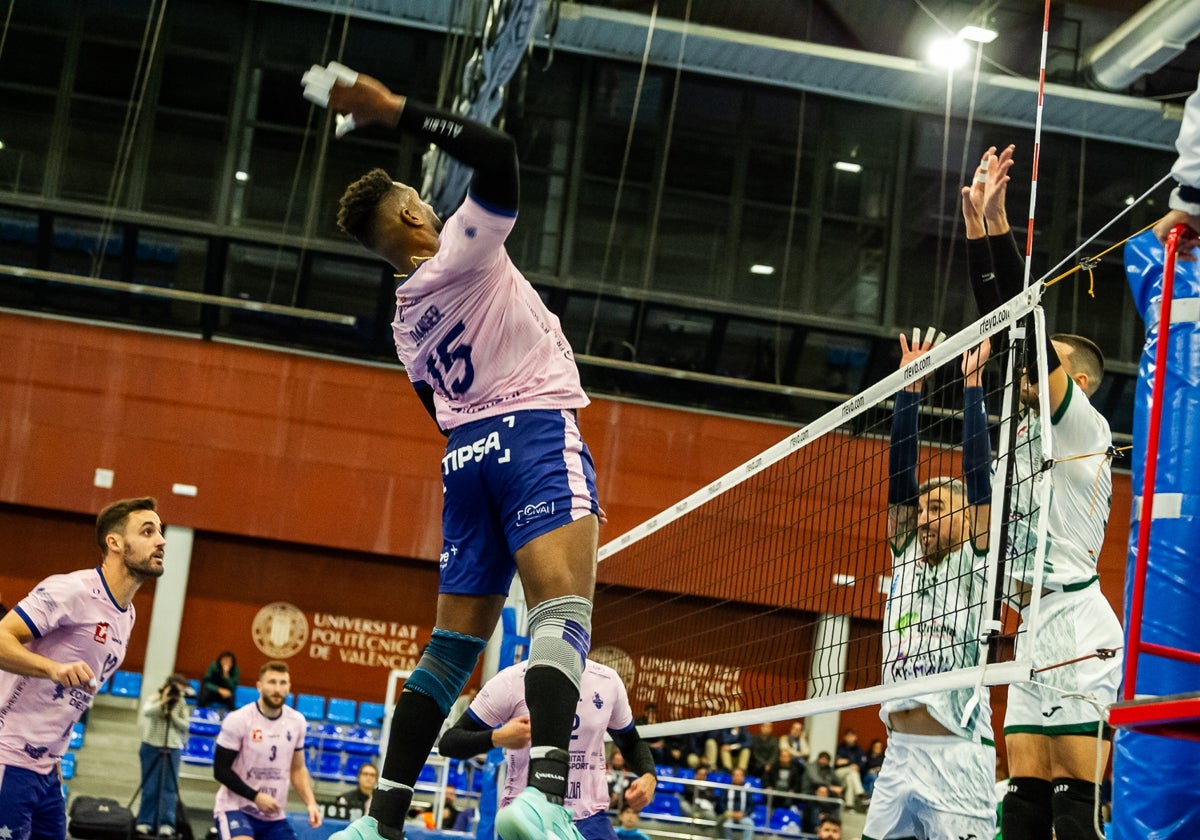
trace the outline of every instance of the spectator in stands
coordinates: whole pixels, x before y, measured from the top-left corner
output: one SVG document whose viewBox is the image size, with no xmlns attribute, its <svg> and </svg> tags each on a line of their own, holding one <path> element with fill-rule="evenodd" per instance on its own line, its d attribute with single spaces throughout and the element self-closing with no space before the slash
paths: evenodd
<svg viewBox="0 0 1200 840">
<path fill-rule="evenodd" d="M 0 818 L 11 837 L 28 838 L 35 827 L 38 838 L 65 838 L 67 828 L 58 762 L 67 749 L 74 722 L 92 703 L 96 690 L 123 662 L 135 621 L 134 595 L 145 580 L 163 575 L 165 539 L 153 497 L 116 501 L 100 511 L 95 525 L 101 564 L 90 564 L 86 570 L 46 577 L 0 621 L 0 704 L 6 725 L 0 728 Z"/>
<path fill-rule="evenodd" d="M 773 724 L 769 722 L 761 724 L 759 733 L 751 737 L 750 758 L 748 768 L 749 774 L 755 776 L 762 776 L 775 767 L 779 760 L 780 752 L 779 738 L 774 734 Z"/>
<path fill-rule="evenodd" d="M 734 787 L 718 790 L 716 802 L 722 830 L 722 836 L 727 840 L 733 840 L 734 829 L 741 829 L 741 840 L 753 840 L 754 824 L 751 815 L 753 809 L 752 790 L 746 783 L 745 770 L 736 767 L 732 772 L 730 784 Z"/>
<path fill-rule="evenodd" d="M 817 755 L 816 761 L 808 764 L 805 769 L 802 784 L 802 792 L 807 794 L 818 795 L 817 790 L 824 785 L 828 790 L 827 795 L 842 798 L 845 790 L 832 766 L 830 753 L 823 751 Z"/>
<path fill-rule="evenodd" d="M 367 813 L 370 801 L 378 782 L 378 768 L 373 763 L 367 762 L 360 766 L 357 776 L 355 787 L 338 796 L 336 803 L 361 812 L 358 816 Z"/>
<path fill-rule="evenodd" d="M 296 834 L 287 821 L 285 811 L 290 787 L 294 786 L 306 806 L 310 828 L 320 827 L 323 818 L 313 792 L 312 781 L 304 761 L 304 750 L 307 722 L 301 713 L 285 704 L 291 685 L 287 663 L 270 660 L 259 669 L 258 699 L 225 716 L 216 743 L 213 770 L 214 777 L 221 785 L 216 795 L 213 815 L 221 838 L 270 838 L 274 840 L 294 840 Z"/>
<path fill-rule="evenodd" d="M 615 670 L 596 661 L 586 660 L 579 690 L 583 701 L 579 701 L 570 745 L 565 807 L 570 811 L 576 831 L 591 840 L 613 840 L 613 825 L 607 813 L 613 802 L 613 793 L 619 789 L 620 805 L 640 810 L 654 800 L 657 785 L 656 772 L 649 747 L 639 736 L 624 684 Z M 518 800 L 528 788 L 537 766 L 531 760 L 531 720 L 525 679 L 528 662 L 522 662 L 503 669 L 485 684 L 466 712 L 441 738 L 439 752 L 449 758 L 466 758 L 492 746 L 505 747 L 507 771 L 501 809 Z M 611 757 L 613 771 L 607 771 L 604 758 L 606 732 L 618 747 Z M 610 775 L 628 766 L 633 772 L 609 788 Z"/>
<path fill-rule="evenodd" d="M 689 762 L 689 749 L 690 739 L 684 735 L 672 735 L 663 739 L 662 759 L 660 763 L 666 766 L 677 768 L 685 768 L 691 766 Z"/>
<path fill-rule="evenodd" d="M 718 790 L 699 783 L 699 785 L 686 785 L 681 808 L 687 816 L 698 819 L 715 819 L 717 815 L 716 801 Z M 703 783 L 707 781 L 708 773 L 707 767 L 701 766 L 695 769 L 694 782 Z"/>
<path fill-rule="evenodd" d="M 842 840 L 842 833 L 840 820 L 835 817 L 829 816 L 825 816 L 820 822 L 817 833 L 818 840 Z"/>
<path fill-rule="evenodd" d="M 862 768 L 865 762 L 865 754 L 859 744 L 856 731 L 850 727 L 843 732 L 843 737 L 837 748 L 834 763 L 834 771 L 844 788 L 844 799 L 851 808 L 857 808 L 865 792 L 862 781 Z"/>
<path fill-rule="evenodd" d="M 657 712 L 657 704 L 648 702 L 644 708 L 643 714 L 634 721 L 638 727 L 656 724 L 660 722 Z M 665 742 L 662 737 L 648 742 L 653 759 L 655 764 L 666 764 Z"/>
<path fill-rule="evenodd" d="M 779 750 L 779 758 L 775 765 L 766 771 L 763 776 L 763 786 L 767 789 L 792 793 L 800 793 L 804 774 L 793 764 L 790 752 L 787 748 Z M 782 804 L 787 805 L 793 804 L 791 799 Z"/>
<path fill-rule="evenodd" d="M 144 837 L 156 834 L 162 837 L 174 837 L 176 832 L 176 807 L 178 795 L 178 777 L 183 743 L 189 728 L 190 710 L 184 698 L 189 688 L 187 679 L 179 674 L 173 674 L 153 697 L 146 701 L 142 709 L 140 757 L 141 773 L 141 800 L 136 821 L 136 832 Z"/>
<path fill-rule="evenodd" d="M 618 818 L 619 826 L 615 832 L 618 840 L 650 840 L 649 836 L 638 828 L 640 821 L 639 813 L 632 807 L 627 805 L 621 810 Z"/>
<path fill-rule="evenodd" d="M 606 773 L 606 777 L 610 800 L 610 810 L 618 810 L 622 806 L 625 792 L 632 780 L 632 776 L 627 769 L 622 753 L 618 750 L 614 750 L 611 755 L 608 768 Z"/>
<path fill-rule="evenodd" d="M 707 730 L 693 733 L 689 735 L 689 749 L 688 762 L 690 767 L 696 767 L 703 766 L 711 769 L 719 767 L 718 761 L 719 745 L 719 732 L 715 730 Z"/>
<path fill-rule="evenodd" d="M 802 820 L 805 832 L 814 833 L 818 831 L 822 823 L 828 820 L 840 820 L 840 807 L 836 796 L 827 785 L 819 785 L 810 795 L 818 797 L 817 801 L 805 802 Z"/>
<path fill-rule="evenodd" d="M 792 723 L 788 734 L 780 738 L 780 749 L 787 748 L 793 757 L 793 761 L 802 770 L 810 755 L 810 746 L 805 731 L 804 721 L 796 721 Z"/>
<path fill-rule="evenodd" d="M 731 772 L 735 769 L 748 770 L 750 759 L 751 735 L 745 727 L 733 727 L 719 731 L 719 758 L 721 766 L 727 771 Z"/>
<path fill-rule="evenodd" d="M 208 666 L 201 683 L 197 705 L 206 708 L 218 708 L 225 712 L 233 711 L 236 707 L 236 692 L 239 682 L 240 674 L 237 664 L 236 656 L 230 651 L 223 651 L 217 657 L 215 661 Z"/>
<path fill-rule="evenodd" d="M 456 823 L 459 814 L 459 810 L 456 805 L 456 789 L 452 786 L 447 786 L 445 792 L 441 825 L 441 829 L 447 831 L 453 829 Z"/>
<path fill-rule="evenodd" d="M 868 798 L 872 795 L 875 782 L 878 777 L 884 761 L 886 752 L 884 742 L 879 739 L 874 739 L 871 743 L 864 759 L 864 770 L 862 778 L 864 790 Z"/>
</svg>

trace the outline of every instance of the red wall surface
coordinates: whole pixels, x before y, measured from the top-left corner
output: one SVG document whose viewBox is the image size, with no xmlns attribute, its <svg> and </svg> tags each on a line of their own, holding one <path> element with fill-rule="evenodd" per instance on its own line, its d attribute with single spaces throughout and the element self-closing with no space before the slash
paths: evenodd
<svg viewBox="0 0 1200 840">
<path fill-rule="evenodd" d="M 180 668 L 196 676 L 221 648 L 240 652 L 246 684 L 265 657 L 252 643 L 266 605 L 283 601 L 303 611 L 310 636 L 292 661 L 297 690 L 373 699 L 381 697 L 383 665 L 348 661 L 384 646 L 398 652 L 409 633 L 422 645 L 432 627 L 441 500 L 440 463 L 443 443 L 399 369 L 137 331 L 0 313 L 0 532 L 6 549 L 0 562 L 0 592 L 10 605 L 47 574 L 82 567 L 94 559 L 94 513 L 115 497 L 157 495 L 164 521 L 197 529 L 178 657 Z M 791 429 L 778 424 L 598 399 L 580 417 L 597 465 L 600 496 L 609 518 L 602 543 L 658 513 L 787 436 Z M 1104 592 L 1120 611 L 1130 493 L 1128 475 L 1117 475 L 1109 537 L 1099 563 Z M 829 605 L 773 584 L 740 590 L 736 576 L 708 594 L 781 609 L 780 622 L 806 622 Z M 640 585 L 696 595 L 706 586 L 681 559 L 673 566 L 648 571 Z M 138 670 L 144 658 L 153 585 L 138 594 L 139 623 L 126 666 Z M 845 713 L 865 741 L 883 731 L 870 708 Z M 853 551 L 872 557 L 878 536 L 864 531 L 842 537 Z M 778 680 L 764 662 L 754 678 L 768 693 L 778 693 Z M 798 524 L 787 538 L 815 544 L 829 537 Z M 96 468 L 114 470 L 112 489 L 93 486 Z M 876 654 L 866 643 L 854 646 L 863 669 Z M 174 482 L 197 486 L 195 498 L 172 494 Z M 386 633 L 361 633 L 371 622 L 389 622 Z M 349 643 L 314 649 L 315 636 Z M 879 501 L 865 493 L 859 500 L 866 511 Z M 879 545 L 878 569 L 886 569 L 886 549 Z M 882 443 L 862 440 L 855 446 L 882 448 Z M 743 605 L 721 607 L 734 617 Z"/>
</svg>

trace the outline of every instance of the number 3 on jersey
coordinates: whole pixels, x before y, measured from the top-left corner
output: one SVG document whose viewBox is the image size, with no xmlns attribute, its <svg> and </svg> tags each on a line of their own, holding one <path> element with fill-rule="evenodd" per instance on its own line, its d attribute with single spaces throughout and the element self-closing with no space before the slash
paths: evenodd
<svg viewBox="0 0 1200 840">
<path fill-rule="evenodd" d="M 474 372 L 471 356 L 472 345 L 461 343 L 451 349 L 451 344 L 460 337 L 465 330 L 465 324 L 460 319 L 448 332 L 435 348 L 435 352 L 427 357 L 426 365 L 428 372 L 436 384 L 436 388 L 446 399 L 462 396 L 473 384 Z M 448 384 L 446 380 L 450 377 L 455 361 L 462 361 L 462 375 Z"/>
</svg>

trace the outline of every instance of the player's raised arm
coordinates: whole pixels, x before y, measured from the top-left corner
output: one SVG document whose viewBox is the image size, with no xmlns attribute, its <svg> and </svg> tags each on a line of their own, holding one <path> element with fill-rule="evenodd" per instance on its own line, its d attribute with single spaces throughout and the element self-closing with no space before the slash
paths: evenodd
<svg viewBox="0 0 1200 840">
<path fill-rule="evenodd" d="M 437 146 L 475 170 L 470 190 L 476 199 L 494 209 L 516 211 L 519 201 L 519 173 L 515 142 L 509 135 L 482 123 L 392 92 L 378 80 L 365 74 L 356 74 L 352 85 L 337 80 L 329 90 L 328 105 L 339 113 L 349 115 L 357 127 L 376 126 L 396 127 Z"/>
<path fill-rule="evenodd" d="M 915 530 L 918 492 L 916 465 L 918 453 L 918 422 L 922 379 L 917 377 L 895 395 L 892 427 L 889 451 L 889 485 L 888 494 L 889 538 L 895 551 L 900 551 Z M 899 336 L 901 351 L 900 368 L 905 367 L 934 347 L 934 329 L 930 327 L 923 340 L 918 329 L 914 331 L 911 344 L 904 333 Z"/>
<path fill-rule="evenodd" d="M 985 339 L 979 346 L 963 354 L 962 363 L 964 392 L 963 441 L 962 463 L 969 507 L 968 514 L 972 542 L 977 550 L 986 550 L 989 542 L 990 512 L 990 472 L 991 450 L 983 385 L 983 371 L 990 353 L 990 339 Z"/>
</svg>

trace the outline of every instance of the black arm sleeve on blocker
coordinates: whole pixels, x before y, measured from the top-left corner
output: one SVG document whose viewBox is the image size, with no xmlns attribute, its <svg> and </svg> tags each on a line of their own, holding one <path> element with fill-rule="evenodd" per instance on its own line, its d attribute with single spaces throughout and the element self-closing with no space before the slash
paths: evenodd
<svg viewBox="0 0 1200 840">
<path fill-rule="evenodd" d="M 463 713 L 453 727 L 442 734 L 438 747 L 441 754 L 454 759 L 467 759 L 487 752 L 493 748 L 492 731 L 468 713 Z"/>
<path fill-rule="evenodd" d="M 639 737 L 635 726 L 627 730 L 620 732 L 609 730 L 614 742 L 625 759 L 628 767 L 639 776 L 647 774 L 656 774 L 655 766 L 652 753 L 648 744 Z"/>
</svg>

